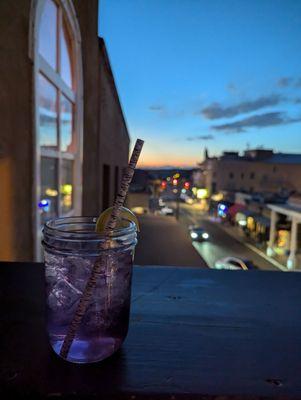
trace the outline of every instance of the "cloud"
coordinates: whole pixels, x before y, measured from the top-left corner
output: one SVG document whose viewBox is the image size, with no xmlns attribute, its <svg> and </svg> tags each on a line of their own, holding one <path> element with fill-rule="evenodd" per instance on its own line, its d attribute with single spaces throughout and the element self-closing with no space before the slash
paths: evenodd
<svg viewBox="0 0 301 400">
<path fill-rule="evenodd" d="M 224 131 L 227 133 L 239 133 L 246 132 L 246 128 L 262 128 L 270 126 L 283 125 L 297 122 L 301 122 L 301 118 L 293 118 L 287 117 L 285 113 L 281 112 L 272 112 L 263 114 L 259 115 L 256 115 L 236 121 L 235 122 L 212 126 L 211 129 L 218 131 Z"/>
<path fill-rule="evenodd" d="M 289 77 L 283 77 L 279 79 L 277 83 L 278 86 L 284 88 L 282 87 L 287 87 L 291 85 L 293 81 L 293 78 Z"/>
<path fill-rule="evenodd" d="M 215 137 L 211 134 L 207 134 L 209 135 L 202 135 L 194 137 L 187 137 L 186 140 L 189 141 L 200 141 L 213 140 L 214 138 Z"/>
<path fill-rule="evenodd" d="M 155 105 L 150 105 L 149 108 L 150 111 L 160 112 L 164 110 L 165 108 L 165 107 L 159 104 L 153 104 Z"/>
<path fill-rule="evenodd" d="M 218 103 L 214 103 L 202 109 L 198 114 L 202 114 L 206 118 L 211 120 L 215 119 L 231 117 L 248 112 L 255 111 L 268 106 L 273 106 L 278 104 L 285 99 L 281 96 L 276 94 L 272 94 L 268 96 L 263 96 L 258 98 L 254 100 L 244 101 L 232 106 L 224 107 Z"/>
</svg>

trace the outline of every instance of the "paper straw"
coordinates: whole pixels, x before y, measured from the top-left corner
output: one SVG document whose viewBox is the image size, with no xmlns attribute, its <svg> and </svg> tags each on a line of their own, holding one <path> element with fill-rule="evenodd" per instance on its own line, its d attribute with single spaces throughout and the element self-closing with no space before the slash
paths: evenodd
<svg viewBox="0 0 301 400">
<path fill-rule="evenodd" d="M 103 246 L 104 249 L 108 248 L 110 240 L 109 238 L 115 228 L 123 205 L 131 182 L 133 177 L 135 168 L 139 158 L 144 142 L 143 140 L 137 138 L 128 166 L 123 174 L 119 191 L 115 200 L 110 218 L 105 228 L 105 240 Z M 81 297 L 73 318 L 69 327 L 60 351 L 60 356 L 67 358 L 71 346 L 91 298 L 94 288 L 96 284 L 98 275 L 103 267 L 103 262 L 95 263 L 92 269 L 91 274 Z"/>
</svg>

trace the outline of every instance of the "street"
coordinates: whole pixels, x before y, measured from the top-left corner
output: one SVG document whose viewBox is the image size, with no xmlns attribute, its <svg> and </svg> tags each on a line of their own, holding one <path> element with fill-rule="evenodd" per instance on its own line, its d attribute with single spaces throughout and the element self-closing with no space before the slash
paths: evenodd
<svg viewBox="0 0 301 400">
<path fill-rule="evenodd" d="M 202 215 L 200 211 L 196 210 L 191 206 L 181 203 L 180 208 L 180 221 L 182 224 L 187 226 L 193 224 L 202 226 L 210 235 L 210 239 L 206 242 L 199 243 L 194 241 L 194 247 L 210 267 L 214 267 L 215 261 L 226 256 L 236 256 L 240 258 L 250 260 L 261 270 L 279 270 L 267 260 L 256 253 L 238 240 L 231 236 L 223 230 L 219 223 L 210 221 Z"/>
<path fill-rule="evenodd" d="M 150 214 L 139 216 L 139 222 L 141 231 L 138 236 L 138 242 L 135 253 L 135 264 L 140 265 L 152 265 L 175 266 L 200 267 L 207 268 L 206 264 L 192 245 L 190 238 L 186 229 L 172 216 L 161 216 Z"/>
<path fill-rule="evenodd" d="M 139 265 L 162 265 L 185 266 L 207 266 L 213 268 L 216 260 L 229 256 L 236 256 L 243 259 L 252 261 L 260 270 L 279 270 L 275 265 L 252 249 L 249 245 L 232 236 L 225 231 L 220 223 L 211 221 L 208 218 L 200 209 L 197 204 L 191 205 L 181 202 L 179 204 L 179 218 L 178 222 L 174 217 L 149 214 L 139 216 L 141 231 L 139 235 L 135 258 L 135 263 Z M 200 225 L 209 233 L 210 239 L 206 242 L 192 242 L 189 236 L 188 229 L 188 225 Z M 148 195 L 144 194 L 131 194 L 129 201 L 129 206 L 142 206 L 147 208 L 148 200 Z M 168 206 L 176 210 L 177 206 L 176 201 L 167 201 Z"/>
</svg>

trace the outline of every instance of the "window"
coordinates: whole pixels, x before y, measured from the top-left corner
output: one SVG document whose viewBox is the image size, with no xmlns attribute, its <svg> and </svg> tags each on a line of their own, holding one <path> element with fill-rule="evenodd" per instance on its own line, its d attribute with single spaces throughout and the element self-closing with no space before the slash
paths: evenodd
<svg viewBox="0 0 301 400">
<path fill-rule="evenodd" d="M 250 174 L 250 179 L 254 179 L 255 178 L 255 174 L 256 173 L 252 172 Z"/>
<path fill-rule="evenodd" d="M 39 187 L 38 200 L 39 216 L 37 224 L 39 226 L 51 218 L 64 215 L 81 214 L 81 160 L 80 162 L 82 135 L 81 129 L 82 123 L 81 102 L 81 70 L 80 66 L 81 60 L 79 43 L 80 33 L 71 1 L 45 0 L 38 2 L 39 9 L 37 13 L 35 63 L 36 85 L 37 145 L 38 187 Z"/>
<path fill-rule="evenodd" d="M 277 167 L 275 166 L 273 166 L 273 173 L 276 173 L 277 171 Z"/>
<path fill-rule="evenodd" d="M 229 178 L 232 179 L 234 178 L 234 176 L 233 172 L 230 172 L 229 174 Z"/>
<path fill-rule="evenodd" d="M 241 178 L 243 181 L 244 177 L 244 173 L 241 173 Z"/>
</svg>

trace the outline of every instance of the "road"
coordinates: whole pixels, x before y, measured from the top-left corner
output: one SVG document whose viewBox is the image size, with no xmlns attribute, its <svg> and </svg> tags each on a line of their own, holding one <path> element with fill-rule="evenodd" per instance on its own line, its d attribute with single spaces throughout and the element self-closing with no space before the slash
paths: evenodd
<svg viewBox="0 0 301 400">
<path fill-rule="evenodd" d="M 174 217 L 166 216 L 159 216 L 151 214 L 139 216 L 139 221 L 141 232 L 139 233 L 138 242 L 135 253 L 135 264 L 140 265 L 184 266 L 188 266 L 208 268 L 206 264 L 192 245 L 191 241 L 184 226 L 177 222 Z"/>
<path fill-rule="evenodd" d="M 213 267 L 216 260 L 228 256 L 236 256 L 240 258 L 251 260 L 261 270 L 279 270 L 267 260 L 249 248 L 244 244 L 234 238 L 224 231 L 218 223 L 210 221 L 203 216 L 200 211 L 196 210 L 191 206 L 182 203 L 180 207 L 180 221 L 183 225 L 187 226 L 191 224 L 195 224 L 204 227 L 210 236 L 210 241 L 200 243 L 194 241 L 194 246 L 200 255 L 206 262 L 208 266 Z"/>
<path fill-rule="evenodd" d="M 142 227 L 135 259 L 135 263 L 143 265 L 151 264 L 156 265 L 179 265 L 204 266 L 206 262 L 209 267 L 214 267 L 215 260 L 228 256 L 237 256 L 244 259 L 252 260 L 257 267 L 262 270 L 279 270 L 276 266 L 250 248 L 245 244 L 231 236 L 217 223 L 210 221 L 202 215 L 200 208 L 196 205 L 189 205 L 181 202 L 179 223 L 177 224 L 174 218 L 170 217 L 156 217 L 151 214 L 142 217 Z M 210 235 L 210 241 L 201 243 L 193 242 L 194 249 L 188 235 L 187 227 L 192 224 L 201 225 L 207 230 Z M 148 196 L 142 197 L 137 195 L 132 198 L 130 202 L 134 205 L 146 206 L 147 202 Z M 168 205 L 176 210 L 176 203 L 167 201 Z"/>
</svg>

